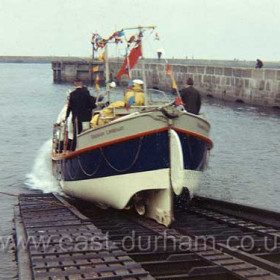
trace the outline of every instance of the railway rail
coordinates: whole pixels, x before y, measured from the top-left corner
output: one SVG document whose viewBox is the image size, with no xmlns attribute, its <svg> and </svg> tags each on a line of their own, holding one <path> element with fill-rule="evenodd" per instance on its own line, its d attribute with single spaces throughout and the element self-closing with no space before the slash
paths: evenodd
<svg viewBox="0 0 280 280">
<path fill-rule="evenodd" d="M 152 221 L 136 215 L 131 211 L 118 211 L 110 209 L 104 210 L 84 201 L 68 200 L 70 204 L 60 197 L 49 194 L 40 194 L 36 195 L 22 195 L 19 199 L 19 206 L 17 210 L 16 228 L 18 240 L 24 232 L 26 238 L 35 237 L 29 245 L 24 255 L 18 254 L 19 267 L 20 275 L 30 274 L 30 278 L 18 278 L 23 279 L 153 279 L 225 280 L 245 279 L 262 280 L 280 279 L 280 244 L 278 237 L 280 230 L 280 214 L 253 208 L 197 197 L 189 205 L 177 203 L 175 214 L 175 220 L 169 229 Z M 47 240 L 52 240 L 45 247 L 36 243 L 43 237 Z M 21 260 L 30 259 L 29 263 Z"/>
</svg>

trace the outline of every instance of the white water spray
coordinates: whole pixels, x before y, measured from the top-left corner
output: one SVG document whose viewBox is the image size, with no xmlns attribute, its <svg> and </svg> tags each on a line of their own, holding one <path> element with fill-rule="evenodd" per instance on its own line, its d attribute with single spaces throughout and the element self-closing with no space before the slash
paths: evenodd
<svg viewBox="0 0 280 280">
<path fill-rule="evenodd" d="M 45 193 L 53 192 L 57 193 L 61 193 L 62 191 L 58 183 L 52 174 L 52 163 L 51 158 L 52 140 L 50 139 L 43 144 L 38 153 L 31 173 L 26 175 L 26 179 L 25 184 L 31 189 L 36 189 L 40 190 Z"/>
</svg>

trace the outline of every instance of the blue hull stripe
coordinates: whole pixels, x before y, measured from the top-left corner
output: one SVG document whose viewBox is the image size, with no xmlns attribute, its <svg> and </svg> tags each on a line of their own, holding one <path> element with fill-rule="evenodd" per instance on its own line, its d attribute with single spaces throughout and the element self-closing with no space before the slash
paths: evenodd
<svg viewBox="0 0 280 280">
<path fill-rule="evenodd" d="M 164 131 L 150 135 L 100 148 L 94 150 L 87 153 L 81 154 L 71 158 L 54 161 L 55 167 L 55 172 L 57 177 L 66 181 L 73 181 L 91 179 L 118 175 L 162 169 L 170 167 L 169 152 L 169 143 L 168 132 Z M 199 167 L 206 149 L 206 145 L 204 141 L 178 132 L 181 141 L 184 157 L 184 168 L 195 170 Z"/>
</svg>

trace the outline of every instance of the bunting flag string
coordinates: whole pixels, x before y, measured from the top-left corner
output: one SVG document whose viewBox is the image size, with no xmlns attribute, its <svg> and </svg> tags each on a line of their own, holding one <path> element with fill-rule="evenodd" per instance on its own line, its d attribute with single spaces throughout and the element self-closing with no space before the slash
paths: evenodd
<svg viewBox="0 0 280 280">
<path fill-rule="evenodd" d="M 136 41 L 136 39 L 135 35 L 132 35 L 129 39 L 128 41 L 127 39 L 127 44 L 128 46 L 132 43 Z"/>
<path fill-rule="evenodd" d="M 91 38 L 91 42 L 93 46 L 94 51 L 96 51 L 101 48 L 102 50 L 108 42 L 111 41 L 115 42 L 116 44 L 121 43 L 125 40 L 127 44 L 128 48 L 132 43 L 139 44 L 141 41 L 141 37 L 143 37 L 143 33 L 141 31 L 138 35 L 133 35 L 127 40 L 124 38 L 125 39 L 121 38 L 126 36 L 123 30 L 121 30 L 116 32 L 115 32 L 110 36 L 106 39 L 101 37 L 98 33 L 93 33 Z"/>
<path fill-rule="evenodd" d="M 140 56 L 142 56 L 141 41 L 141 40 L 143 36 L 143 32 L 140 31 L 138 35 L 132 35 L 128 40 L 124 38 L 127 44 L 127 53 L 130 48 L 132 48 L 128 56 L 127 54 L 124 62 L 116 77 L 117 77 L 118 80 L 122 75 L 128 75 L 129 78 L 131 73 L 131 70 L 137 62 Z M 93 50 L 96 51 L 101 48 L 101 49 L 105 47 L 106 44 L 110 41 L 114 40 L 116 44 L 123 41 L 122 37 L 125 37 L 124 29 L 120 31 L 114 32 L 109 38 L 105 39 L 101 37 L 98 33 L 93 33 L 92 35 L 91 42 L 93 46 Z M 105 51 L 97 58 L 102 61 L 105 62 Z M 93 67 L 92 72 L 100 71 L 100 69 Z M 133 47 L 130 46 L 133 44 Z"/>
<path fill-rule="evenodd" d="M 101 37 L 98 33 L 93 33 L 91 38 L 91 42 L 93 46 L 94 51 L 96 51 L 100 48 L 104 48 L 106 44 L 110 41 L 114 40 L 115 43 L 119 43 L 122 42 L 121 36 L 122 38 L 124 35 L 124 31 L 122 30 L 120 31 L 114 32 L 110 37 L 106 39 Z"/>
<path fill-rule="evenodd" d="M 174 103 L 174 105 L 178 106 L 183 104 L 181 98 L 181 97 L 178 91 L 178 87 L 176 83 L 175 79 L 173 75 L 173 73 L 169 64 L 167 63 L 166 69 L 167 75 L 169 75 L 171 79 L 172 83 L 172 92 L 177 93 L 177 97 Z"/>
</svg>

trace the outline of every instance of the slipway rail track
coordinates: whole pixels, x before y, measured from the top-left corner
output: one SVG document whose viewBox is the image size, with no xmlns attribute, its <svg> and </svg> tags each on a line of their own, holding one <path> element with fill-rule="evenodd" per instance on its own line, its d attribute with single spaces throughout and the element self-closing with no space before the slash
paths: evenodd
<svg viewBox="0 0 280 280">
<path fill-rule="evenodd" d="M 171 227 L 167 228 L 152 221 L 136 215 L 131 211 L 103 210 L 89 203 L 69 200 L 70 204 L 60 197 L 52 194 L 27 194 L 19 196 L 19 205 L 15 208 L 16 241 L 24 239 L 26 243 L 26 249 L 17 248 L 17 256 L 19 268 L 19 279 L 154 279 L 195 279 L 220 280 L 245 279 L 262 280 L 280 279 L 280 214 L 249 207 L 198 197 L 194 199 L 190 205 L 176 201 L 175 220 Z"/>
</svg>

